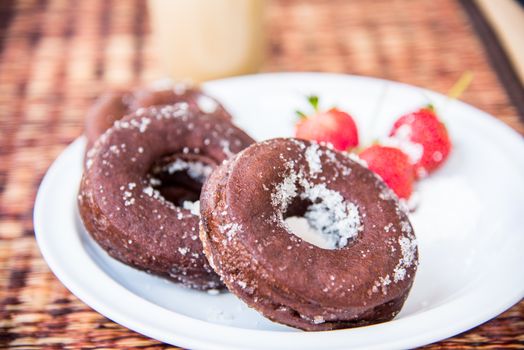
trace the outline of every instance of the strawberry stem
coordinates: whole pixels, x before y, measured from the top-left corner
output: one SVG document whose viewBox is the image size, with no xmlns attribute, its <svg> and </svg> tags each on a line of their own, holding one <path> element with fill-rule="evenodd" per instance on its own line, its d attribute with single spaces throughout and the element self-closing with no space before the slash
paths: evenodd
<svg viewBox="0 0 524 350">
<path fill-rule="evenodd" d="M 308 101 L 312 107 L 313 107 L 315 112 L 318 112 L 319 100 L 318 96 L 314 95 L 311 95 L 307 97 Z"/>
<path fill-rule="evenodd" d="M 458 80 L 449 91 L 448 96 L 451 99 L 458 99 L 466 90 L 469 86 L 473 79 L 474 75 L 470 70 L 464 72 Z"/>
<path fill-rule="evenodd" d="M 307 115 L 301 111 L 297 110 L 295 112 L 299 118 L 300 119 L 302 120 L 307 119 Z"/>
</svg>

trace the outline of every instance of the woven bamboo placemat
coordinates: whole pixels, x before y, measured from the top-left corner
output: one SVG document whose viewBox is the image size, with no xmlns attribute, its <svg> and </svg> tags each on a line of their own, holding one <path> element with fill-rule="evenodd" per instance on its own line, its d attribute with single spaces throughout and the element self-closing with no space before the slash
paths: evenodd
<svg viewBox="0 0 524 350">
<path fill-rule="evenodd" d="M 48 269 L 37 248 L 32 225 L 32 209 L 37 188 L 47 168 L 63 149 L 81 133 L 84 113 L 95 97 L 108 86 L 146 83 L 160 76 L 152 56 L 146 7 L 143 0 L 88 0 L 80 1 L 58 0 L 2 0 L 0 7 L 0 347 L 23 348 L 50 348 L 73 347 L 95 348 L 134 347 L 163 348 L 167 346 L 119 326 L 92 310 L 67 291 Z M 327 71 L 376 76 L 422 86 L 445 93 L 464 70 L 474 70 L 475 80 L 462 99 L 490 113 L 524 135 L 524 126 L 489 61 L 484 49 L 460 3 L 450 0 L 433 1 L 389 0 L 369 1 L 324 0 L 276 0 L 269 3 L 269 52 L 264 71 Z M 434 345 L 429 348 L 524 348 L 524 301 L 497 318 L 466 333 Z"/>
</svg>

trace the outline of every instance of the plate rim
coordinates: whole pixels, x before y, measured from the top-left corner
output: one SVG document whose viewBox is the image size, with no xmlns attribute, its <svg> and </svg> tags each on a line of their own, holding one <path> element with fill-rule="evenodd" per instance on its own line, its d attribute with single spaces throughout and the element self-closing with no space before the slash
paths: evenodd
<svg viewBox="0 0 524 350">
<path fill-rule="evenodd" d="M 35 202 L 34 213 L 34 223 L 36 239 L 43 257 L 57 278 L 75 295 L 89 306 L 101 314 L 128 328 L 150 337 L 170 343 L 175 343 L 180 346 L 215 348 L 240 348 L 246 345 L 227 342 L 220 344 L 213 343 L 216 339 L 200 340 L 187 335 L 177 334 L 166 335 L 160 330 L 149 327 L 139 320 L 130 319 L 126 314 L 97 300 L 96 296 L 89 295 L 60 264 L 53 255 L 52 248 L 45 238 L 45 228 L 44 206 L 47 192 L 56 176 L 59 167 L 65 158 L 84 142 L 84 138 L 80 137 L 68 146 L 61 153 L 48 169 L 39 187 Z M 358 333 L 372 333 L 393 325 L 397 328 L 402 327 L 402 323 L 414 317 L 429 317 L 433 312 L 445 310 L 442 306 L 396 320 L 381 324 L 347 330 L 342 330 L 326 332 L 288 332 L 246 329 L 220 325 L 196 319 L 167 310 L 136 295 L 115 281 L 97 266 L 96 262 L 90 261 L 98 270 L 122 289 L 140 299 L 154 309 L 159 308 L 171 314 L 176 314 L 178 321 L 191 323 L 196 322 L 211 328 L 214 333 L 219 332 L 223 334 L 240 333 L 247 337 L 259 336 L 265 338 L 272 338 L 277 333 L 280 345 L 292 345 L 301 338 L 308 342 L 323 343 L 340 335 L 354 336 Z M 396 342 L 384 344 L 376 344 L 370 347 L 365 344 L 360 345 L 369 348 L 399 348 L 417 346 L 436 341 L 466 331 L 495 316 L 507 309 L 524 297 L 524 289 L 515 292 L 511 298 L 507 298 L 504 303 L 499 303 L 488 312 L 472 317 L 462 319 L 459 326 L 455 324 L 435 330 L 418 332 L 417 336 L 404 339 L 400 339 Z M 349 79 L 360 79 L 401 86 L 411 89 L 419 89 L 433 95 L 443 98 L 442 94 L 408 84 L 370 77 L 332 73 L 298 72 L 288 72 L 286 73 L 270 73 L 235 77 L 208 82 L 204 87 L 211 84 L 254 79 L 270 79 L 294 76 L 309 79 L 315 79 L 320 76 L 324 78 Z M 523 139 L 510 127 L 488 114 L 472 106 L 459 101 L 453 101 L 459 104 L 461 108 L 473 109 L 478 116 L 481 124 L 491 124 L 498 138 L 502 138 L 513 154 L 515 146 L 524 149 Z M 339 342 L 338 346 L 343 347 L 348 346 L 347 342 Z M 462 302 L 463 296 L 452 301 L 452 303 Z M 524 162 L 518 162 L 520 169 L 524 171 Z M 466 294 L 467 298 L 471 298 L 471 294 Z M 267 343 L 262 346 L 267 347 Z"/>
</svg>

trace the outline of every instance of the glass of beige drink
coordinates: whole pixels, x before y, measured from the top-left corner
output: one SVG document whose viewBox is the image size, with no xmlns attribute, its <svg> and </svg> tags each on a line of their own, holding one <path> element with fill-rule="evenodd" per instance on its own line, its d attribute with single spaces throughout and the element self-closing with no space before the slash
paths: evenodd
<svg viewBox="0 0 524 350">
<path fill-rule="evenodd" d="M 153 39 L 157 48 L 157 54 L 159 62 L 163 67 L 165 73 L 174 80 L 183 80 L 195 82 L 257 72 L 261 66 L 264 55 L 264 12 L 265 0 L 149 0 L 149 9 Z"/>
</svg>

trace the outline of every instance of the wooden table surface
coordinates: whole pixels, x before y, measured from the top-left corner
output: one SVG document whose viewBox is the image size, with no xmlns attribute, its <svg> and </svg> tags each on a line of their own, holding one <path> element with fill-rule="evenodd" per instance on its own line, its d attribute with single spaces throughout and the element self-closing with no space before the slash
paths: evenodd
<svg viewBox="0 0 524 350">
<path fill-rule="evenodd" d="M 74 296 L 54 277 L 41 257 L 34 238 L 32 215 L 35 193 L 47 168 L 63 149 L 82 132 L 82 121 L 85 111 L 99 93 L 110 86 L 146 83 L 160 76 L 153 57 L 146 7 L 143 0 L 78 0 L 1 0 L 0 5 L 0 347 L 20 348 L 103 347 L 140 347 L 163 348 L 168 346 L 126 329 L 95 312 Z M 524 135 L 524 126 L 501 81 L 490 63 L 485 49 L 461 3 L 451 0 L 431 1 L 395 0 L 363 1 L 341 0 L 275 0 L 268 3 L 269 48 L 264 71 L 315 71 L 338 72 L 374 76 L 410 83 L 445 93 L 465 69 L 475 72 L 475 80 L 461 99 L 492 114 Z M 524 348 L 524 301 L 494 319 L 466 333 L 427 347 L 437 348 Z"/>
</svg>

